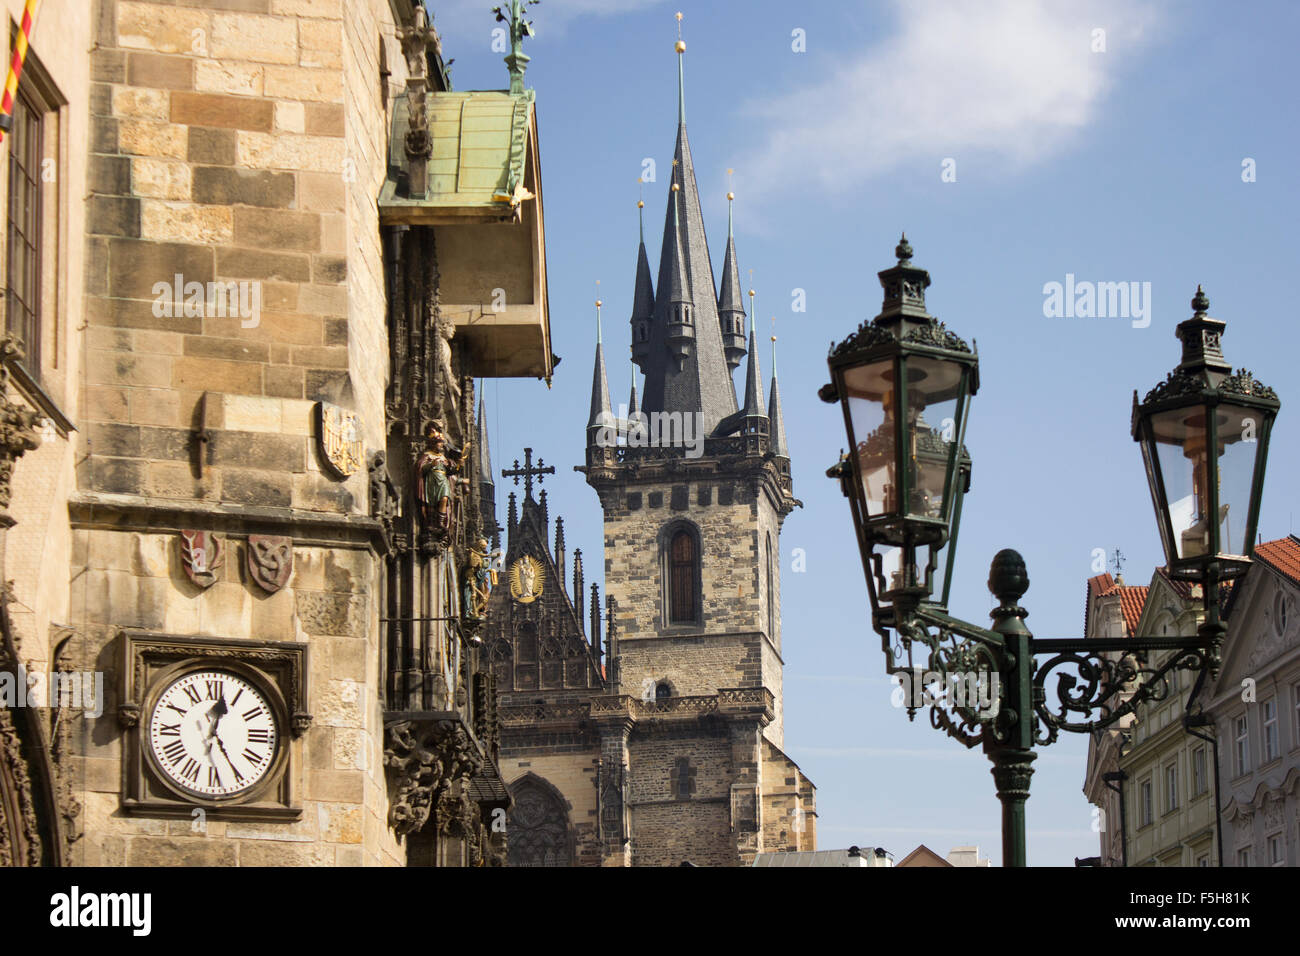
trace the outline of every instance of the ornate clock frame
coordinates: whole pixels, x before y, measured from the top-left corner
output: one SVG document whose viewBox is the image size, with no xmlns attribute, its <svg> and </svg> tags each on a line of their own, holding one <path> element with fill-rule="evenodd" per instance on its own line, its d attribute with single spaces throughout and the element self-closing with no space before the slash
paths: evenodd
<svg viewBox="0 0 1300 956">
<path fill-rule="evenodd" d="M 118 714 L 123 731 L 123 808 L 127 813 L 190 818 L 197 807 L 212 819 L 268 822 L 298 819 L 301 815 L 295 770 L 301 767 L 300 745 L 295 742 L 305 734 L 313 718 L 306 712 L 309 652 L 307 643 L 258 641 L 122 631 L 123 659 Z M 228 670 L 250 681 L 263 693 L 272 708 L 282 736 L 281 748 L 270 770 L 260 782 L 245 793 L 224 797 L 205 798 L 180 790 L 159 771 L 143 730 L 163 690 L 175 679 L 188 672 L 204 669 Z"/>
</svg>

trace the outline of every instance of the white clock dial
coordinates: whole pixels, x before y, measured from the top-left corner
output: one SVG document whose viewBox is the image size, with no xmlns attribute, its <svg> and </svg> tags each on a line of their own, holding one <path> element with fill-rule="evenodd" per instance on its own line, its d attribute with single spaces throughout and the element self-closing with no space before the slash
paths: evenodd
<svg viewBox="0 0 1300 956">
<path fill-rule="evenodd" d="M 226 671 L 208 670 L 188 673 L 170 683 L 163 691 L 149 718 L 148 741 L 159 767 L 173 783 L 188 792 L 205 797 L 226 797 L 244 793 L 261 781 L 272 767 L 280 744 L 274 713 L 264 694 L 245 678 Z"/>
</svg>

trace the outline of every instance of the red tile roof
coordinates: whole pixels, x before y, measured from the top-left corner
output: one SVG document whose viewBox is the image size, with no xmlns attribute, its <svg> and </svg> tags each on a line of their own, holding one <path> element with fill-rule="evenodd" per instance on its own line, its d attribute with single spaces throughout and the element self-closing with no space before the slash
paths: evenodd
<svg viewBox="0 0 1300 956">
<path fill-rule="evenodd" d="M 1088 620 L 1093 602 L 1097 598 L 1119 594 L 1121 610 L 1129 636 L 1134 634 L 1146 600 L 1149 589 L 1147 586 L 1130 586 L 1119 583 L 1107 572 L 1088 579 L 1084 629 L 1086 635 L 1088 627 Z"/>
<path fill-rule="evenodd" d="M 1136 634 L 1137 626 L 1150 589 L 1146 586 L 1119 586 L 1121 609 L 1129 636 Z"/>
<path fill-rule="evenodd" d="M 1263 543 L 1256 546 L 1255 553 L 1257 557 L 1295 583 L 1300 584 L 1300 539 L 1293 534 L 1285 538 Z"/>
</svg>

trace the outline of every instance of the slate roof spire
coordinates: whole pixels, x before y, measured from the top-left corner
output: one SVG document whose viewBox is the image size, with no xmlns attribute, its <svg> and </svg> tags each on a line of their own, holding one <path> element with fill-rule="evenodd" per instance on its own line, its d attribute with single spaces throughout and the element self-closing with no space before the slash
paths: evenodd
<svg viewBox="0 0 1300 956">
<path fill-rule="evenodd" d="M 684 62 L 685 43 L 678 39 L 676 46 L 679 70 L 679 119 L 659 268 L 649 346 L 642 367 L 646 375 L 643 398 L 644 412 L 699 413 L 705 434 L 712 433 L 723 419 L 737 411 L 736 395 L 725 357 L 718 319 L 716 290 L 685 121 Z"/>
<path fill-rule="evenodd" d="M 729 372 L 734 372 L 745 353 L 744 326 L 745 312 L 742 304 L 740 280 L 734 237 L 734 192 L 728 192 L 728 236 L 724 259 L 718 307 L 719 319 L 726 360 Z"/>
<path fill-rule="evenodd" d="M 766 416 L 761 385 L 761 376 L 754 318 L 751 313 L 748 343 L 748 358 L 744 413 L 745 418 L 761 418 Z"/>
<path fill-rule="evenodd" d="M 637 259 L 635 291 L 631 321 L 633 362 L 644 371 L 648 368 L 647 360 L 651 347 L 651 327 L 654 321 L 655 307 L 654 292 L 645 244 L 644 231 L 644 200 L 637 200 L 640 237 Z"/>
<path fill-rule="evenodd" d="M 768 409 L 770 444 L 771 453 L 778 458 L 790 459 L 783 421 L 783 413 L 779 393 L 776 366 L 776 335 L 772 335 L 772 375 L 769 393 L 769 405 Z"/>
<path fill-rule="evenodd" d="M 596 328 L 597 338 L 593 377 L 592 393 L 588 429 L 607 426 L 610 422 L 611 416 L 610 396 L 603 349 L 601 326 L 601 312 L 602 300 L 596 299 Z"/>
</svg>

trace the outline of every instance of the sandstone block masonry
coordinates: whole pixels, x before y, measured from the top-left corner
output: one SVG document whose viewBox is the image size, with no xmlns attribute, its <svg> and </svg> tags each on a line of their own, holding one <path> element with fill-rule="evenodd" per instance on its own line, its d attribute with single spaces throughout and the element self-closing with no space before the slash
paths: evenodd
<svg viewBox="0 0 1300 956">
<path fill-rule="evenodd" d="M 384 174 L 389 82 L 399 82 L 404 66 L 388 1 L 365 0 L 345 6 L 338 0 L 96 0 L 90 74 L 85 260 L 85 380 L 74 503 L 72 622 L 81 659 L 103 670 L 116 688 L 122 630 L 308 643 L 310 731 L 294 743 L 290 770 L 303 815 L 292 824 L 211 820 L 201 833 L 184 823 L 122 813 L 121 736 L 113 702 L 79 740 L 86 831 L 78 863 L 141 865 L 334 865 L 402 863 L 405 855 L 386 823 L 375 541 L 363 527 L 370 510 L 365 468 L 343 480 L 324 469 L 314 429 L 313 405 L 324 400 L 357 412 L 366 449 L 385 447 L 383 397 L 388 369 L 384 281 L 375 200 Z M 292 535 L 295 568 L 288 587 L 268 595 L 249 579 L 244 563 L 248 533 Z M 178 533 L 184 527 L 222 533 L 229 549 L 217 583 L 203 590 L 191 583 L 180 564 Z M 208 295 L 195 308 L 159 309 L 160 289 L 256 286 L 257 319 L 216 308 Z"/>
</svg>

